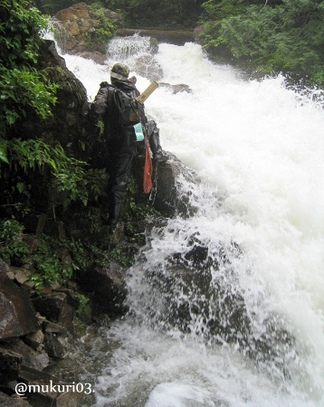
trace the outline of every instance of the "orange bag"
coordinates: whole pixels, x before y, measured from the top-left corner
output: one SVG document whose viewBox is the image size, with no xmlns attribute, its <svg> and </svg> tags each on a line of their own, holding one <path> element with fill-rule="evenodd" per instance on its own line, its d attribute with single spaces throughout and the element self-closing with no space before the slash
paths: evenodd
<svg viewBox="0 0 324 407">
<path fill-rule="evenodd" d="M 143 185 L 143 189 L 145 194 L 148 194 L 151 190 L 153 185 L 152 182 L 152 162 L 149 145 L 147 138 L 146 137 L 145 144 L 145 159 L 144 164 Z"/>
</svg>

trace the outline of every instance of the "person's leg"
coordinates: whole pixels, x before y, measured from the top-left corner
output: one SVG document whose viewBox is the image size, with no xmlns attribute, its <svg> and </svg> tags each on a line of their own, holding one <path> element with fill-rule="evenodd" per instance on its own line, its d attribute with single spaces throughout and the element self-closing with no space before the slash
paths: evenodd
<svg viewBox="0 0 324 407">
<path fill-rule="evenodd" d="M 116 155 L 110 157 L 110 165 L 108 187 L 108 213 L 109 211 L 108 225 L 114 227 L 117 223 L 122 205 L 124 201 L 127 191 L 127 184 L 129 177 L 131 169 L 133 157 L 133 153 L 126 154 Z"/>
</svg>

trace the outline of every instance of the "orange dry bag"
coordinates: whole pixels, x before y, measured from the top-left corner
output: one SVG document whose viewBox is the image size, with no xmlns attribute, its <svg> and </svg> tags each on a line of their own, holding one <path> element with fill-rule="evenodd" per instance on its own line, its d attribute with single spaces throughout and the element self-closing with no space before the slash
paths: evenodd
<svg viewBox="0 0 324 407">
<path fill-rule="evenodd" d="M 147 138 L 146 137 L 145 144 L 145 159 L 144 166 L 143 183 L 143 187 L 144 193 L 148 194 L 151 191 L 152 187 L 152 162 L 149 145 Z"/>
</svg>

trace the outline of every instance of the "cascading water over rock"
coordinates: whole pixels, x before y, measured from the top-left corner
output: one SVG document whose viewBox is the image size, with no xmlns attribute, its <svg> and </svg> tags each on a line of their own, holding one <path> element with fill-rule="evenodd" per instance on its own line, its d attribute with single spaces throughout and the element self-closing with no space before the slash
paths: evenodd
<svg viewBox="0 0 324 407">
<path fill-rule="evenodd" d="M 89 99 L 93 99 L 101 81 L 109 79 L 109 70 L 116 61 L 127 63 L 138 79 L 137 86 L 142 91 L 152 79 L 171 84 L 185 83 L 192 92 L 173 93 L 168 87 L 159 87 L 146 102 L 146 112 L 158 122 L 163 148 L 173 153 L 188 167 L 194 170 L 202 182 L 198 184 L 184 181 L 179 177 L 179 187 L 190 200 L 191 211 L 184 216 L 175 215 L 159 227 L 148 228 L 146 245 L 129 271 L 127 279 L 128 291 L 127 304 L 131 313 L 124 319 L 103 330 L 107 342 L 116 344 L 96 374 L 96 406 L 149 407 L 217 406 L 318 407 L 323 406 L 324 382 L 324 280 L 323 276 L 324 256 L 324 163 L 323 112 L 318 91 L 310 89 L 302 93 L 286 86 L 284 77 L 266 78 L 262 81 L 242 80 L 240 73 L 228 66 L 215 65 L 207 59 L 201 47 L 193 43 L 178 46 L 160 43 L 157 53 L 152 52 L 147 39 L 136 37 L 116 39 L 110 45 L 105 68 L 90 61 L 65 55 L 67 65 L 81 80 L 88 90 Z M 124 48 L 116 46 L 121 40 Z"/>
</svg>

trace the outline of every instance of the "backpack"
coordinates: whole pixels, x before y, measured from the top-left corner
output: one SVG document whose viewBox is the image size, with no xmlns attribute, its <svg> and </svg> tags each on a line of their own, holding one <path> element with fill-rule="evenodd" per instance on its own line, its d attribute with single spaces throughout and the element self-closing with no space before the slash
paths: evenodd
<svg viewBox="0 0 324 407">
<path fill-rule="evenodd" d="M 111 106 L 113 108 L 112 112 L 122 131 L 124 142 L 129 145 L 135 142 L 143 142 L 144 138 L 143 129 L 144 123 L 146 123 L 146 119 L 143 104 L 137 101 L 136 98 L 129 95 L 125 92 L 112 85 L 111 85 L 106 82 L 101 82 L 99 91 L 96 96 L 95 100 L 91 105 L 91 112 L 97 116 L 105 115 L 107 107 Z"/>
<path fill-rule="evenodd" d="M 133 125 L 141 122 L 144 114 L 143 106 L 135 99 L 119 89 L 115 88 L 114 91 L 114 99 L 120 116 L 119 118 L 120 124 L 124 127 Z"/>
<path fill-rule="evenodd" d="M 129 139 L 129 142 L 141 142 L 144 140 L 143 127 L 143 123 L 145 120 L 145 115 L 143 105 L 139 102 L 135 98 L 130 96 L 126 93 L 119 89 L 114 87 L 113 89 L 114 95 L 114 99 L 117 109 L 119 113 L 119 122 L 124 131 L 124 135 Z"/>
</svg>

